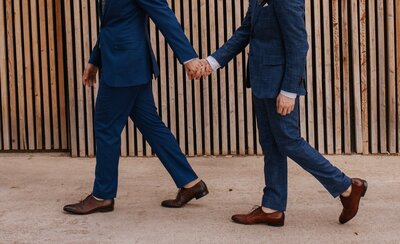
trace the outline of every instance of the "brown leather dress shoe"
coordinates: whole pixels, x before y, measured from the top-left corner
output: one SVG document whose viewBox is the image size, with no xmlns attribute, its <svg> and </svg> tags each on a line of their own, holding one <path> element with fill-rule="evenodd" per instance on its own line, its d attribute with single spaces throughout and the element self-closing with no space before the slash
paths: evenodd
<svg viewBox="0 0 400 244">
<path fill-rule="evenodd" d="M 271 226 L 280 227 L 284 225 L 285 215 L 283 211 L 279 211 L 272 213 L 265 213 L 262 209 L 262 207 L 258 207 L 253 210 L 248 214 L 242 214 L 234 215 L 232 216 L 232 220 L 237 223 L 247 225 L 261 224 L 265 224 Z"/>
<path fill-rule="evenodd" d="M 357 214 L 361 197 L 364 197 L 368 187 L 367 181 L 361 179 L 355 178 L 353 179 L 352 180 L 352 190 L 350 196 L 346 197 L 340 196 L 340 200 L 341 200 L 343 206 L 343 210 L 339 218 L 339 223 L 343 224 L 351 220 Z"/>
<path fill-rule="evenodd" d="M 84 215 L 93 213 L 98 212 L 109 212 L 114 210 L 114 199 L 108 200 L 101 200 L 101 201 L 94 198 L 92 194 L 91 194 L 83 200 L 81 202 L 64 206 L 63 210 L 69 213 L 79 215 Z"/>
<path fill-rule="evenodd" d="M 194 198 L 199 199 L 205 196 L 209 193 L 206 184 L 202 181 L 201 181 L 194 186 L 190 188 L 181 188 L 178 193 L 176 199 L 163 201 L 161 204 L 163 207 L 172 208 L 179 208 L 184 206 L 185 205 Z"/>
</svg>

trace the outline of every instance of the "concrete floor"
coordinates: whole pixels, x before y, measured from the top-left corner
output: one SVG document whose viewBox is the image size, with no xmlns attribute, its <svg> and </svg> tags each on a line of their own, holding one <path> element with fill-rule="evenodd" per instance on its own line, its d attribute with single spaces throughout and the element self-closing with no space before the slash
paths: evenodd
<svg viewBox="0 0 400 244">
<path fill-rule="evenodd" d="M 167 209 L 160 207 L 160 202 L 166 198 L 173 197 L 176 191 L 172 181 L 156 158 L 144 159 L 129 158 L 121 160 L 120 171 L 120 186 L 115 211 L 111 213 L 76 216 L 64 214 L 62 208 L 64 204 L 77 201 L 91 192 L 95 159 L 74 159 L 58 154 L 0 154 L 0 243 L 279 243 L 400 243 L 400 156 L 342 156 L 328 157 L 349 175 L 365 178 L 369 181 L 369 189 L 366 196 L 362 201 L 358 216 L 346 225 L 338 225 L 338 217 L 341 211 L 341 203 L 336 199 L 332 199 L 319 183 L 291 161 L 289 169 L 289 198 L 285 228 L 276 228 L 263 225 L 251 226 L 243 226 L 230 222 L 231 214 L 248 212 L 254 205 L 259 204 L 263 185 L 262 157 L 191 158 L 192 165 L 209 186 L 210 194 L 201 200 L 192 202 L 183 209 Z"/>
</svg>

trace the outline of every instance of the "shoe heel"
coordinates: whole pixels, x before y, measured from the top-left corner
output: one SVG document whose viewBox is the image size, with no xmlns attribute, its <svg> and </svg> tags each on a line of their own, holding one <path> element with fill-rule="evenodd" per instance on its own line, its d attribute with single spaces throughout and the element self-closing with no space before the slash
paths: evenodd
<svg viewBox="0 0 400 244">
<path fill-rule="evenodd" d="M 280 227 L 284 226 L 284 222 L 274 222 L 272 223 L 267 223 L 268 226 L 276 227 Z"/>
<path fill-rule="evenodd" d="M 111 206 L 97 210 L 100 212 L 105 213 L 106 212 L 110 212 L 114 210 L 114 207 L 112 206 Z"/>
<path fill-rule="evenodd" d="M 209 191 L 208 193 L 208 190 L 206 190 L 204 191 L 199 194 L 195 196 L 196 200 L 197 200 L 207 195 L 208 195 Z"/>
<path fill-rule="evenodd" d="M 366 193 L 368 188 L 368 184 L 367 181 L 365 181 L 363 182 L 364 186 L 364 190 L 362 194 L 362 197 L 364 197 Z"/>
</svg>

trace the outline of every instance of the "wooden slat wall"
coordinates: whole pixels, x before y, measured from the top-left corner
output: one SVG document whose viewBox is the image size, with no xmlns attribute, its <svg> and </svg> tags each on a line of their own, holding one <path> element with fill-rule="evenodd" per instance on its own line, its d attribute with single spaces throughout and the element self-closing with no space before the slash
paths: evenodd
<svg viewBox="0 0 400 244">
<path fill-rule="evenodd" d="M 0 60 L 1 102 L 0 151 L 14 150 L 18 151 L 33 150 L 68 150 L 69 146 L 68 139 L 66 106 L 63 31 L 60 27 L 63 23 L 62 2 L 55 0 L 0 0 Z"/>
<path fill-rule="evenodd" d="M 306 0 L 306 25 L 310 47 L 307 59 L 307 96 L 300 99 L 301 135 L 321 152 L 326 154 L 357 153 L 400 153 L 400 74 L 399 70 L 400 54 L 400 0 Z M 81 83 L 81 77 L 92 48 L 96 42 L 100 24 L 97 18 L 96 0 L 0 0 L 0 150 L 70 150 L 72 156 L 95 156 L 95 139 L 92 125 L 97 88 L 84 88 Z M 201 81 L 189 81 L 163 36 L 152 22 L 150 28 L 152 45 L 160 65 L 161 77 L 153 82 L 153 90 L 158 110 L 164 122 L 176 136 L 182 150 L 188 155 L 250 155 L 261 154 L 253 108 L 251 91 L 245 88 L 245 79 L 248 49 L 240 54 L 224 69 Z M 200 56 L 205 57 L 226 41 L 240 24 L 248 8 L 248 0 L 168 0 L 187 35 Z M 130 120 L 122 135 L 121 156 L 150 156 L 154 153 Z"/>
<path fill-rule="evenodd" d="M 399 153 L 400 151 L 400 141 L 399 143 L 400 137 L 400 72 L 398 67 L 400 66 L 400 0 L 396 0 L 395 7 L 396 5 L 396 49 L 397 53 L 396 60 L 396 64 L 397 84 L 397 143 L 397 149 Z"/>
</svg>

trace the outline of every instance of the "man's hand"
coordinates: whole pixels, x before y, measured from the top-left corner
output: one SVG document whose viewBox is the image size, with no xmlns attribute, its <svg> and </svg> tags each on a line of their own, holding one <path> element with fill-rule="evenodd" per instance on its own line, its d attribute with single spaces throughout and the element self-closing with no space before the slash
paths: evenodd
<svg viewBox="0 0 400 244">
<path fill-rule="evenodd" d="M 92 87 L 96 82 L 96 76 L 98 71 L 98 67 L 92 64 L 88 63 L 86 67 L 84 72 L 82 81 L 84 86 Z"/>
<path fill-rule="evenodd" d="M 295 98 L 290 98 L 281 94 L 279 94 L 276 101 L 277 110 L 278 114 L 279 114 L 283 116 L 289 115 L 294 110 L 295 106 Z"/>
<path fill-rule="evenodd" d="M 206 59 L 203 59 L 199 61 L 201 62 L 201 63 L 204 68 L 203 69 L 203 75 L 202 73 L 203 78 L 205 78 L 213 73 L 213 70 L 210 64 Z"/>
<path fill-rule="evenodd" d="M 202 78 L 204 72 L 204 68 L 200 60 L 201 59 L 195 58 L 197 59 L 194 59 L 185 64 L 185 69 L 189 79 L 191 80 L 195 79 L 198 80 Z"/>
</svg>

